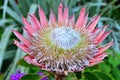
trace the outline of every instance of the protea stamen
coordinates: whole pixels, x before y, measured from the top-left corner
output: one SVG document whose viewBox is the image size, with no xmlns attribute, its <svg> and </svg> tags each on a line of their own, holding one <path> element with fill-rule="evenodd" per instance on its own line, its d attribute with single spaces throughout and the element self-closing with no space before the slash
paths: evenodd
<svg viewBox="0 0 120 80">
<path fill-rule="evenodd" d="M 54 43 L 55 44 L 61 48 L 66 49 L 64 50 L 72 48 L 77 45 L 80 40 L 80 34 L 76 31 L 73 29 L 69 27 L 60 27 L 62 28 L 58 27 L 60 28 L 54 28 L 56 29 L 52 30 L 51 34 L 51 38 Z"/>
</svg>

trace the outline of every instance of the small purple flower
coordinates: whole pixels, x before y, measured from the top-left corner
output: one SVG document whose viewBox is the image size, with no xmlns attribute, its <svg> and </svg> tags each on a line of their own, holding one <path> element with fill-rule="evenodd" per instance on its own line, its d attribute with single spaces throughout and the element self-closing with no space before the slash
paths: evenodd
<svg viewBox="0 0 120 80">
<path fill-rule="evenodd" d="M 23 73 L 19 72 L 21 71 L 17 71 L 16 74 L 12 74 L 10 77 L 10 80 L 21 80 L 19 79 L 25 75 L 27 74 Z M 48 80 L 48 79 L 47 75 L 45 78 L 44 75 L 45 76 L 46 75 L 41 72 L 36 73 L 39 75 L 44 77 L 40 80 Z"/>
<path fill-rule="evenodd" d="M 20 80 L 21 77 L 25 75 L 26 74 L 19 72 L 21 71 L 17 71 L 16 74 L 12 74 L 10 78 L 10 80 Z"/>
<path fill-rule="evenodd" d="M 36 73 L 41 76 L 45 76 L 46 75 L 41 72 Z M 41 79 L 42 80 L 48 80 L 48 77 L 47 76 Z"/>
</svg>

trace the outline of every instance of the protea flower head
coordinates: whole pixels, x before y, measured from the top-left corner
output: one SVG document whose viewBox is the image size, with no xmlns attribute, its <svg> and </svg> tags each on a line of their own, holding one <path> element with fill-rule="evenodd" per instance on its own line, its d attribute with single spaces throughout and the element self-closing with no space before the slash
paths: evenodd
<svg viewBox="0 0 120 80">
<path fill-rule="evenodd" d="M 57 75 L 67 75 L 68 72 L 74 72 L 81 71 L 87 66 L 92 66 L 98 63 L 103 61 L 107 54 L 105 51 L 107 49 L 113 44 L 113 40 L 109 43 L 102 46 L 99 46 L 100 43 L 110 34 L 111 30 L 106 32 L 107 31 L 105 31 L 108 26 L 109 25 L 104 26 L 103 29 L 99 28 L 100 27 L 96 28 L 96 26 L 99 20 L 100 16 L 100 15 L 92 17 L 92 18 L 89 22 L 88 19 L 88 13 L 86 13 L 86 11 L 85 7 L 83 7 L 76 22 L 75 23 L 75 19 L 74 15 L 70 17 L 69 18 L 68 9 L 69 11 L 68 7 L 65 7 L 63 11 L 63 6 L 61 3 L 58 8 L 58 20 L 56 20 L 56 18 L 52 10 L 50 11 L 49 20 L 47 20 L 44 11 L 43 12 L 42 8 L 38 7 L 40 20 L 38 20 L 35 16 L 35 14 L 31 14 L 29 15 L 30 21 L 26 20 L 23 16 L 22 19 L 23 23 L 25 27 L 24 28 L 28 36 L 29 37 L 25 38 L 18 32 L 14 30 L 13 31 L 14 34 L 20 39 L 21 43 L 16 40 L 14 42 L 15 46 L 16 45 L 23 50 L 27 55 L 23 58 L 29 63 L 35 65 L 39 67 L 44 70 L 55 73 Z"/>
</svg>

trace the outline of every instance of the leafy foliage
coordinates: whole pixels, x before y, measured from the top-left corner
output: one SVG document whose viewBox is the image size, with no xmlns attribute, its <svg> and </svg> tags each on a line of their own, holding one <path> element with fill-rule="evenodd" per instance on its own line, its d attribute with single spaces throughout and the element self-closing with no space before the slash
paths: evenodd
<svg viewBox="0 0 120 80">
<path fill-rule="evenodd" d="M 100 80 L 100 78 L 93 73 L 89 72 L 85 72 L 84 75 L 85 76 L 85 80 Z"/>
</svg>

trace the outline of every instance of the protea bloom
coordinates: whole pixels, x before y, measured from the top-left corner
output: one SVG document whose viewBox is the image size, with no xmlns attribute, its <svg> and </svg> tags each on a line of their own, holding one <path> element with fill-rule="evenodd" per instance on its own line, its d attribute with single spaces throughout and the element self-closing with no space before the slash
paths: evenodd
<svg viewBox="0 0 120 80">
<path fill-rule="evenodd" d="M 30 19 L 29 23 L 23 16 L 22 19 L 23 23 L 25 27 L 24 28 L 24 29 L 28 35 L 28 36 L 29 37 L 25 38 L 18 32 L 14 30 L 13 31 L 14 34 L 19 38 L 22 43 L 19 42 L 15 40 L 14 43 L 16 45 L 20 48 L 25 52 L 28 54 L 23 58 L 29 63 L 35 65 L 46 71 L 52 72 L 57 75 L 67 75 L 68 72 L 72 72 L 81 71 L 87 66 L 92 66 L 98 63 L 103 61 L 107 54 L 106 52 L 103 52 L 107 49 L 113 44 L 113 41 L 107 44 L 100 47 L 99 44 L 110 34 L 111 30 L 106 32 L 105 31 L 108 26 L 109 25 L 104 26 L 102 30 L 100 29 L 102 28 L 95 28 L 97 24 L 100 17 L 100 15 L 96 16 L 94 16 L 88 23 L 88 13 L 86 13 L 85 8 L 86 7 L 83 7 L 75 24 L 75 19 L 74 15 L 69 18 L 68 11 L 68 7 L 64 8 L 64 12 L 62 11 L 63 7 L 63 6 L 61 3 L 58 8 L 58 20 L 56 20 L 56 18 L 52 10 L 50 11 L 49 22 L 46 18 L 44 11 L 39 7 L 38 6 L 39 12 L 40 22 L 35 16 L 35 14 L 33 14 L 29 15 Z"/>
</svg>

